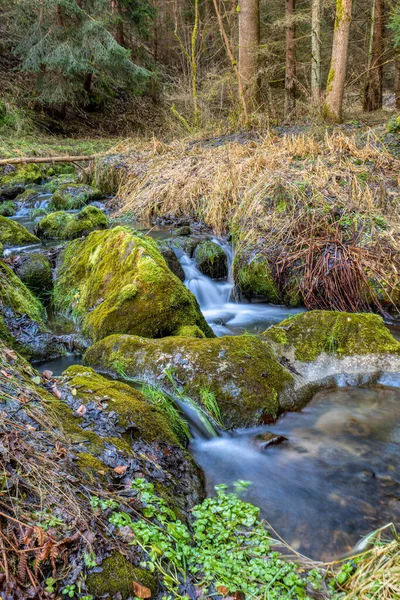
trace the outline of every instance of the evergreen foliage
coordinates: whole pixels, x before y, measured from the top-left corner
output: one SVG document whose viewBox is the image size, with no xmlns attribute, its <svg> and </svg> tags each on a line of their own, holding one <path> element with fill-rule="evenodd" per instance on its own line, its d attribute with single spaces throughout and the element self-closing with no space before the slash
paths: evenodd
<svg viewBox="0 0 400 600">
<path fill-rule="evenodd" d="M 103 0 L 77 3 L 73 0 L 23 0 L 20 6 L 21 13 L 30 21 L 26 26 L 26 34 L 14 51 L 22 60 L 20 70 L 36 74 L 36 84 L 37 100 L 44 104 L 62 105 L 66 103 L 77 103 L 85 105 L 113 95 L 118 87 L 126 88 L 130 91 L 137 91 L 143 88 L 150 73 L 132 62 L 129 51 L 119 45 L 107 28 L 107 24 L 101 20 L 101 15 L 107 14 Z"/>
</svg>

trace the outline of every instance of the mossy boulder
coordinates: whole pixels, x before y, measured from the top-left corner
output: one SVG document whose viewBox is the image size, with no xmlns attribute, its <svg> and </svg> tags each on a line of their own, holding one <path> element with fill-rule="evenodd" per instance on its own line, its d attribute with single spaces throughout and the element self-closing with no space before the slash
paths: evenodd
<svg viewBox="0 0 400 600">
<path fill-rule="evenodd" d="M 291 352 L 296 360 L 304 362 L 315 361 L 321 354 L 326 353 L 341 357 L 380 354 L 400 354 L 400 343 L 395 340 L 386 327 L 381 317 L 374 314 L 345 313 L 317 310 L 299 314 L 286 320 L 264 332 L 263 336 L 279 347 L 278 352 Z"/>
<path fill-rule="evenodd" d="M 30 359 L 40 359 L 46 356 L 49 349 L 50 341 L 45 325 L 45 312 L 41 303 L 12 271 L 8 266 L 0 261 L 0 336 L 22 354 Z"/>
<path fill-rule="evenodd" d="M 155 594 L 157 589 L 157 582 L 154 576 L 150 572 L 135 566 L 121 554 L 117 552 L 113 552 L 110 556 L 103 561 L 101 565 L 101 571 L 89 575 L 87 581 L 88 591 L 96 598 L 108 597 L 111 598 L 117 594 L 123 600 L 135 597 L 133 583 L 134 581 L 149 589 L 152 594 Z"/>
<path fill-rule="evenodd" d="M 220 246 L 211 240 L 205 240 L 197 245 L 194 253 L 194 257 L 198 268 L 203 274 L 214 279 L 222 279 L 228 277 L 228 265 L 226 253 L 224 251 Z"/>
<path fill-rule="evenodd" d="M 10 200 L 0 203 L 0 216 L 9 217 L 11 217 L 15 215 L 17 210 L 17 206 L 15 202 L 11 200 Z"/>
<path fill-rule="evenodd" d="M 48 301 L 52 288 L 52 271 L 50 261 L 44 254 L 36 253 L 30 253 L 25 256 L 22 256 L 21 264 L 16 269 L 16 273 L 21 280 L 30 290 L 34 295 L 44 301 Z"/>
<path fill-rule="evenodd" d="M 57 189 L 53 194 L 51 204 L 57 210 L 67 210 L 78 209 L 92 201 L 102 198 L 102 195 L 100 191 L 88 185 L 73 183 L 65 183 L 58 187 Z"/>
<path fill-rule="evenodd" d="M 179 446 L 181 442 L 175 433 L 166 416 L 161 409 L 151 404 L 141 392 L 122 382 L 109 380 L 96 373 L 92 368 L 80 366 L 71 366 L 63 374 L 67 379 L 71 388 L 76 390 L 75 398 L 84 406 L 93 401 L 94 397 L 98 399 L 106 399 L 102 407 L 102 411 L 117 415 L 119 427 L 129 433 L 127 441 L 134 439 L 141 439 L 149 443 L 160 442 Z"/>
<path fill-rule="evenodd" d="M 164 374 L 166 368 L 185 394 L 197 402 L 204 410 L 208 411 L 207 401 L 208 393 L 213 393 L 220 409 L 222 421 L 226 427 L 253 426 L 265 420 L 274 419 L 280 411 L 279 394 L 292 386 L 293 378 L 289 371 L 276 360 L 270 347 L 262 338 L 255 336 L 237 336 L 209 339 L 171 337 L 155 340 L 125 335 L 113 335 L 97 343 L 88 350 L 84 357 L 85 362 L 98 370 L 115 375 L 122 364 L 126 376 L 163 386 L 169 392 L 174 393 L 174 386 Z"/>
<path fill-rule="evenodd" d="M 214 336 L 206 322 L 193 295 L 168 268 L 154 241 L 149 238 L 136 236 L 127 228 L 117 227 L 111 230 L 91 233 L 85 240 L 76 240 L 70 243 L 61 255 L 58 264 L 55 288 L 56 307 L 58 311 L 71 314 L 81 324 L 83 333 L 95 341 L 114 333 L 126 333 L 151 337 L 162 337 L 175 334 L 181 327 L 197 325 L 207 336 Z"/>
<path fill-rule="evenodd" d="M 176 251 L 178 255 L 184 253 L 191 257 L 192 257 L 197 246 L 201 241 L 198 237 L 188 236 L 177 236 L 179 237 L 166 238 L 163 242 Z"/>
<path fill-rule="evenodd" d="M 167 264 L 170 270 L 182 281 L 184 281 L 185 277 L 184 271 L 180 263 L 178 258 L 172 248 L 168 244 L 163 241 L 157 241 L 157 245 L 159 250 Z"/>
<path fill-rule="evenodd" d="M 70 174 L 61 174 L 55 176 L 44 184 L 44 189 L 48 192 L 54 193 L 59 188 L 64 185 L 69 185 L 75 183 L 75 179 L 74 175 Z"/>
<path fill-rule="evenodd" d="M 234 258 L 233 265 L 233 273 L 236 286 L 243 295 L 249 298 L 256 297 L 261 297 L 270 302 L 275 303 L 279 303 L 280 299 L 279 292 L 277 288 L 271 268 L 265 257 L 256 254 L 250 256 L 239 254 Z"/>
<path fill-rule="evenodd" d="M 17 246 L 33 244 L 40 244 L 40 240 L 19 223 L 7 218 L 7 217 L 0 216 L 0 241 L 6 246 Z"/>
<path fill-rule="evenodd" d="M 3 173 L 0 177 L 0 196 L 12 199 L 14 198 L 23 191 L 26 185 L 40 182 L 43 177 L 42 171 L 38 165 L 34 164 L 28 164 L 16 167 L 10 166 L 1 173 Z"/>
<path fill-rule="evenodd" d="M 73 239 L 85 235 L 94 230 L 107 228 L 108 223 L 106 215 L 99 209 L 93 206 L 87 206 L 76 214 L 71 214 L 64 211 L 59 211 L 49 214 L 39 221 L 35 228 L 35 232 L 40 238 L 55 239 Z"/>
<path fill-rule="evenodd" d="M 26 189 L 20 194 L 16 197 L 15 201 L 18 202 L 23 203 L 27 205 L 31 204 L 39 196 L 39 192 L 37 189 L 29 188 L 27 189 Z"/>
<path fill-rule="evenodd" d="M 192 231 L 190 226 L 186 225 L 182 225 L 184 226 L 179 227 L 174 230 L 174 235 L 177 236 L 187 236 L 191 235 Z"/>
</svg>

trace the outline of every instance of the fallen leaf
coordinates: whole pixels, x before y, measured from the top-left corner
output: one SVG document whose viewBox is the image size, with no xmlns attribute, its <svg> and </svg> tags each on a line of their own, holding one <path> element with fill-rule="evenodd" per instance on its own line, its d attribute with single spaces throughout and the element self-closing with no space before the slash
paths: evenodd
<svg viewBox="0 0 400 600">
<path fill-rule="evenodd" d="M 71 390 L 72 395 L 75 396 L 77 395 L 77 390 L 78 389 L 74 388 Z"/>
<path fill-rule="evenodd" d="M 61 399 L 62 394 L 61 393 L 59 389 L 58 389 L 56 385 L 55 384 L 52 388 L 52 392 L 56 398 Z"/>
<path fill-rule="evenodd" d="M 3 351 L 6 357 L 12 360 L 14 360 L 17 358 L 17 354 L 14 351 L 7 348 Z"/>
<path fill-rule="evenodd" d="M 150 589 L 144 586 L 139 583 L 134 581 L 133 584 L 133 589 L 135 594 L 138 598 L 143 599 L 151 598 L 152 593 Z"/>
<path fill-rule="evenodd" d="M 124 475 L 126 472 L 128 467 L 125 465 L 121 465 L 114 468 L 114 472 L 118 474 L 119 475 Z"/>
<path fill-rule="evenodd" d="M 41 380 L 40 376 L 36 376 L 32 378 L 33 383 L 37 384 L 38 386 L 41 382 Z"/>
<path fill-rule="evenodd" d="M 7 372 L 3 370 L 0 371 L 0 372 L 5 378 L 9 379 L 13 376 Z"/>
<path fill-rule="evenodd" d="M 45 379 L 50 380 L 52 378 L 53 374 L 54 373 L 50 370 L 46 370 L 44 371 L 43 371 L 42 375 Z"/>
<path fill-rule="evenodd" d="M 76 411 L 77 414 L 82 417 L 86 412 L 86 406 L 82 404 Z"/>
<path fill-rule="evenodd" d="M 228 588 L 225 586 L 222 585 L 217 587 L 217 592 L 220 594 L 224 595 L 224 596 L 228 594 L 229 592 Z"/>
</svg>

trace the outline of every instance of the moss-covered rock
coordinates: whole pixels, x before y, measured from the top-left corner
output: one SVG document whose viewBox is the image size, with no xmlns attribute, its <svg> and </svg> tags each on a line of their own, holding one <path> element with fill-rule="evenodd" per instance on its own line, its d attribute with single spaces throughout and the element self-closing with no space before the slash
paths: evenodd
<svg viewBox="0 0 400 600">
<path fill-rule="evenodd" d="M 365 314 L 343 313 L 317 310 L 299 314 L 286 320 L 264 332 L 263 336 L 279 347 L 281 351 L 292 352 L 296 360 L 309 362 L 317 359 L 320 354 L 327 353 L 341 357 L 360 355 L 385 354 L 400 354 L 400 343 L 393 338 L 380 316 L 373 314 Z"/>
<path fill-rule="evenodd" d="M 95 398 L 100 399 L 109 399 L 103 404 L 102 411 L 110 413 L 111 411 L 118 416 L 118 425 L 129 433 L 127 441 L 138 438 L 150 443 L 157 441 L 179 446 L 180 442 L 166 416 L 161 409 L 149 403 L 142 393 L 128 385 L 118 381 L 111 381 L 99 375 L 92 368 L 80 366 L 71 366 L 62 374 L 68 378 L 69 386 L 76 390 L 76 398 L 85 406 Z"/>
<path fill-rule="evenodd" d="M 135 596 L 132 582 L 136 582 L 150 590 L 152 594 L 156 594 L 157 584 L 155 577 L 149 571 L 136 567 L 121 554 L 115 551 L 112 555 L 104 560 L 101 565 L 101 571 L 89 575 L 87 582 L 88 590 L 96 598 L 107 597 L 114 597 L 117 593 L 124 600 Z"/>
<path fill-rule="evenodd" d="M 58 187 L 56 191 L 53 194 L 51 203 L 56 210 L 65 210 L 78 209 L 92 201 L 102 198 L 102 195 L 100 191 L 88 185 L 72 183 L 65 183 Z"/>
<path fill-rule="evenodd" d="M 163 242 L 172 248 L 186 254 L 190 257 L 192 257 L 197 246 L 201 242 L 200 238 L 192 236 L 179 236 L 165 239 Z"/>
<path fill-rule="evenodd" d="M 75 177 L 71 174 L 61 174 L 57 175 L 45 183 L 44 185 L 45 191 L 53 193 L 59 188 L 64 185 L 71 184 L 75 183 Z"/>
<path fill-rule="evenodd" d="M 117 227 L 111 230 L 91 233 L 85 240 L 76 240 L 70 243 L 61 255 L 58 266 L 55 288 L 56 307 L 59 311 L 72 314 L 81 325 L 84 334 L 96 341 L 113 333 L 126 333 L 151 337 L 161 337 L 173 334 L 185 325 L 197 325 L 207 336 L 213 336 L 212 332 L 201 313 L 195 298 L 168 268 L 154 241 L 149 238 L 136 236 L 127 228 Z"/>
<path fill-rule="evenodd" d="M 247 297 L 264 297 L 268 302 L 277 303 L 281 300 L 279 294 L 272 271 L 266 259 L 260 255 L 256 255 L 249 257 L 246 255 L 238 255 L 234 257 L 233 268 L 233 272 L 235 283 L 242 294 Z"/>
<path fill-rule="evenodd" d="M 44 254 L 36 253 L 30 253 L 22 257 L 21 264 L 17 267 L 16 272 L 21 281 L 30 289 L 32 293 L 43 301 L 48 301 L 52 288 L 52 273 L 50 261 Z"/>
<path fill-rule="evenodd" d="M 170 270 L 182 281 L 184 281 L 185 277 L 184 271 L 180 263 L 178 258 L 172 248 L 168 244 L 161 240 L 157 240 L 157 245 L 160 252 L 167 264 Z"/>
<path fill-rule="evenodd" d="M 172 337 L 156 340 L 124 335 L 113 335 L 97 343 L 86 352 L 84 359 L 86 363 L 101 371 L 116 374 L 122 363 L 125 375 L 165 386 L 166 390 L 173 393 L 175 387 L 163 374 L 167 369 L 181 386 L 184 393 L 193 399 L 208 412 L 207 392 L 213 393 L 220 408 L 222 420 L 226 427 L 249 426 L 275 418 L 279 412 L 279 394 L 291 386 L 293 380 L 292 376 L 275 358 L 268 344 L 264 343 L 263 339 L 256 336 L 248 336 L 201 339 Z"/>
<path fill-rule="evenodd" d="M 17 210 L 17 207 L 15 202 L 11 200 L 10 200 L 0 203 L 0 216 L 9 217 L 11 217 L 15 215 Z"/>
<path fill-rule="evenodd" d="M 25 189 L 22 193 L 17 196 L 15 200 L 16 202 L 20 202 L 28 205 L 34 201 L 38 197 L 39 193 L 37 189 L 29 188 Z"/>
<path fill-rule="evenodd" d="M 0 196 L 2 195 L 7 197 L 14 198 L 23 191 L 23 186 L 34 183 L 39 183 L 43 177 L 42 171 L 38 165 L 34 164 L 28 164 L 24 165 L 21 165 L 17 167 L 10 166 L 5 173 L 0 176 Z"/>
<path fill-rule="evenodd" d="M 40 238 L 55 239 L 73 239 L 85 235 L 94 230 L 107 228 L 107 217 L 101 210 L 93 206 L 87 206 L 76 214 L 71 214 L 64 211 L 60 211 L 49 214 L 39 221 L 35 228 L 35 232 Z"/>
<path fill-rule="evenodd" d="M 0 241 L 6 246 L 12 246 L 35 244 L 40 243 L 40 240 L 19 223 L 0 215 Z"/>
<path fill-rule="evenodd" d="M 198 268 L 205 275 L 215 279 L 222 279 L 228 277 L 228 266 L 227 257 L 223 249 L 216 243 L 210 240 L 206 240 L 197 245 L 194 253 L 194 257 Z"/>
<path fill-rule="evenodd" d="M 179 227 L 174 230 L 174 235 L 179 237 L 180 236 L 187 236 L 191 235 L 192 231 L 191 232 L 191 227 L 187 225 L 182 225 L 184 226 Z"/>
<path fill-rule="evenodd" d="M 178 337 L 187 337 L 191 338 L 204 339 L 206 336 L 204 332 L 197 326 L 193 326 L 184 326 L 180 328 L 177 330 L 175 335 Z"/>
</svg>

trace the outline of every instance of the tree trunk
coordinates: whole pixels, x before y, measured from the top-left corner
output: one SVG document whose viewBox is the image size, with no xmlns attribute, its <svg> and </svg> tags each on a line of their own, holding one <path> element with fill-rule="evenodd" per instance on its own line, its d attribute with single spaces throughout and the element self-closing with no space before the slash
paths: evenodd
<svg viewBox="0 0 400 600">
<path fill-rule="evenodd" d="M 295 80 L 296 74 L 295 36 L 294 14 L 295 12 L 295 0 L 285 0 L 286 32 L 286 56 L 285 79 L 285 118 L 292 116 L 295 110 L 296 100 L 295 94 L 296 90 Z"/>
<path fill-rule="evenodd" d="M 117 17 L 117 22 L 115 39 L 120 46 L 125 47 L 125 42 L 124 25 L 121 7 L 120 2 L 119 0 L 115 0 L 115 6 Z"/>
<path fill-rule="evenodd" d="M 311 43 L 312 47 L 311 68 L 311 90 L 312 102 L 317 107 L 320 101 L 321 87 L 321 0 L 312 0 L 312 24 Z"/>
<path fill-rule="evenodd" d="M 382 108 L 382 90 L 383 68 L 384 40 L 383 42 L 384 32 L 384 0 L 372 0 L 372 13 L 371 34 L 370 47 L 368 59 L 368 69 L 364 91 L 364 100 L 363 107 L 365 111 L 371 112 Z"/>
<path fill-rule="evenodd" d="M 346 75 L 350 28 L 352 17 L 352 0 L 336 0 L 336 13 L 334 34 L 331 61 L 327 84 L 324 108 L 324 115 L 325 119 L 335 122 L 342 122 L 342 113 L 344 90 Z"/>
<path fill-rule="evenodd" d="M 397 58 L 395 63 L 396 67 L 397 80 L 396 95 L 395 103 L 396 109 L 400 110 L 400 58 Z"/>
<path fill-rule="evenodd" d="M 242 83 L 248 110 L 254 109 L 257 105 L 259 84 L 258 81 L 258 54 L 260 38 L 259 15 L 259 0 L 244 0 L 240 5 L 239 22 L 239 73 Z"/>
</svg>

